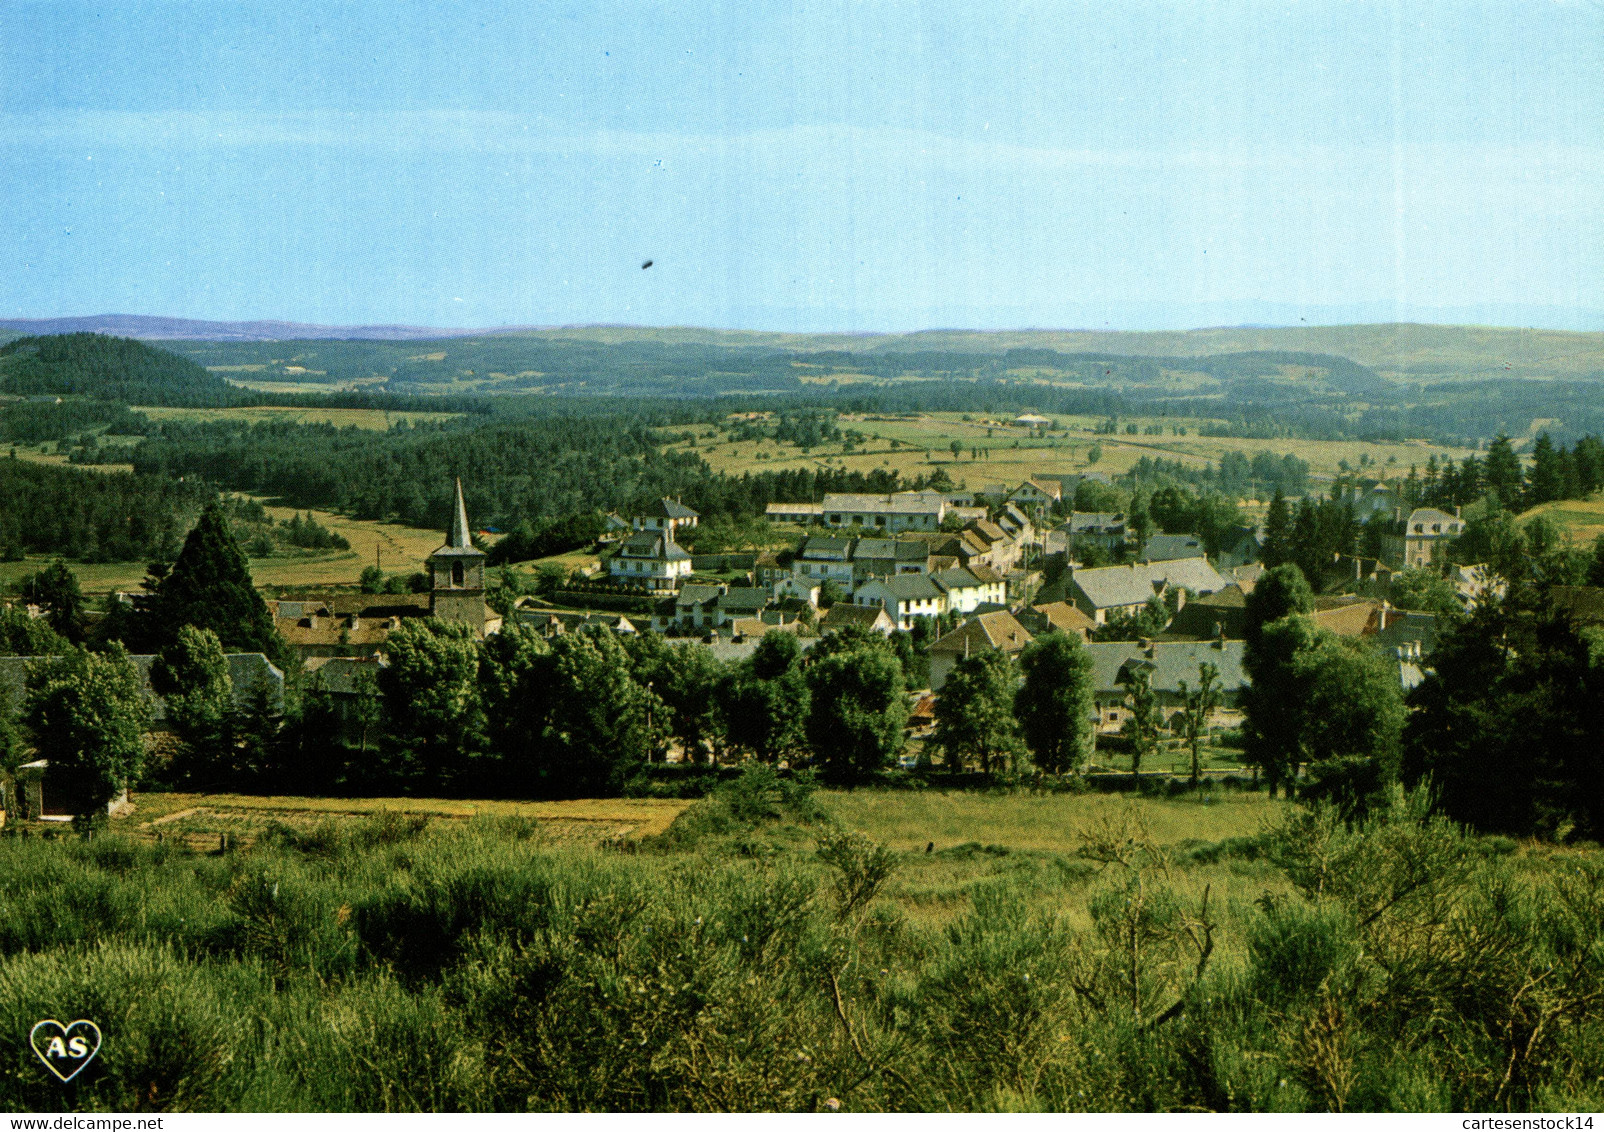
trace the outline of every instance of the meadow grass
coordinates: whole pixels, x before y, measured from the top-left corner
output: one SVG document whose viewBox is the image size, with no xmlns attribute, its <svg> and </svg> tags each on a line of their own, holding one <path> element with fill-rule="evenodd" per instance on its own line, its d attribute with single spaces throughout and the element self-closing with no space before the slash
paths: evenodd
<svg viewBox="0 0 1604 1132">
<path fill-rule="evenodd" d="M 1604 534 L 1604 493 L 1597 493 L 1585 500 L 1562 500 L 1540 505 L 1525 512 L 1519 517 L 1522 522 L 1541 515 L 1554 522 L 1579 547 L 1590 548 L 1596 539 Z"/>
<path fill-rule="evenodd" d="M 544 838 L 545 814 L 667 814 L 667 804 L 601 800 L 557 804 L 140 795 L 134 822 L 164 806 L 330 817 L 314 826 L 281 824 L 238 851 L 201 853 L 121 836 L 0 839 L 0 1030 L 20 1037 L 0 1050 L 0 1102 L 16 1110 L 220 1111 L 831 1110 L 1503 1110 L 1597 1109 L 1604 1024 L 1579 1004 L 1599 993 L 1604 870 L 1590 850 L 1551 857 L 1465 836 L 1406 807 L 1356 829 L 1250 796 L 1200 800 L 988 793 L 817 792 L 756 770 L 686 807 L 659 834 L 589 845 Z M 95 1019 L 106 1047 L 68 1091 L 46 1075 L 21 1037 L 41 1017 Z"/>
<path fill-rule="evenodd" d="M 1155 842 L 1166 847 L 1188 840 L 1214 841 L 1256 835 L 1264 824 L 1282 818 L 1290 804 L 1260 793 L 1219 790 L 1172 798 L 1132 797 L 1119 794 L 1016 793 L 1000 794 L 930 790 L 887 793 L 875 791 L 832 792 L 825 795 L 827 805 L 842 823 L 900 851 L 922 850 L 932 841 L 938 850 L 969 842 L 999 843 L 1010 849 L 1076 853 L 1083 846 L 1083 835 L 1097 824 L 1130 810 L 1139 814 Z"/>
<path fill-rule="evenodd" d="M 288 422 L 300 424 L 332 424 L 340 428 L 353 427 L 373 431 L 387 431 L 396 423 L 424 423 L 453 419 L 461 415 L 447 412 L 395 411 L 380 409 L 322 408 L 302 408 L 282 406 L 253 406 L 218 408 L 200 408 L 137 406 L 132 410 L 158 421 L 177 420 L 202 423 L 216 421 L 241 421 L 253 424 L 268 422 Z M 326 391 L 328 386 L 317 387 Z"/>
<path fill-rule="evenodd" d="M 330 511 L 294 509 L 273 503 L 262 497 L 249 497 L 257 499 L 271 518 L 282 521 L 298 514 L 311 516 L 320 524 L 350 542 L 350 550 L 281 557 L 254 558 L 250 560 L 251 575 L 258 587 L 351 586 L 357 583 L 364 568 L 377 564 L 387 573 L 409 574 L 422 569 L 425 558 L 444 542 L 443 532 L 396 523 L 354 519 Z M 85 592 L 138 591 L 147 572 L 144 562 L 102 563 L 98 564 L 74 562 L 70 564 Z M 33 556 L 23 561 L 0 563 L 0 588 L 14 585 L 18 579 L 49 564 L 50 556 Z M 64 465 L 64 458 L 23 451 L 18 457 Z M 97 465 L 103 471 L 132 470 L 125 466 Z"/>
<path fill-rule="evenodd" d="M 1028 430 L 979 413 L 927 413 L 887 418 L 843 416 L 840 425 L 873 437 L 851 455 L 840 444 L 818 445 L 805 454 L 794 444 L 773 441 L 735 441 L 727 430 L 702 428 L 694 447 L 715 469 L 729 474 L 823 466 L 862 471 L 893 469 L 908 479 L 931 474 L 938 468 L 972 488 L 991 482 L 1016 484 L 1034 472 L 1065 474 L 1093 470 L 1110 474 L 1124 473 L 1143 457 L 1176 460 L 1199 469 L 1232 451 L 1294 455 L 1308 462 L 1314 475 L 1337 475 L 1344 460 L 1356 470 L 1363 454 L 1375 463 L 1370 473 L 1402 478 L 1411 464 L 1423 467 L 1429 457 L 1461 459 L 1472 451 L 1422 441 L 1378 442 L 1198 437 L 1201 418 L 1121 417 L 1121 425 L 1162 426 L 1164 435 L 1096 435 L 1099 418 L 1055 414 L 1054 418 L 1069 434 L 1033 439 Z M 956 439 L 964 448 L 956 460 L 949 447 Z M 1101 457 L 1092 465 L 1087 454 L 1095 444 Z M 970 449 L 984 450 L 987 458 L 971 460 Z M 1176 427 L 1187 428 L 1186 437 L 1172 434 Z M 670 447 L 683 450 L 683 441 Z"/>
</svg>

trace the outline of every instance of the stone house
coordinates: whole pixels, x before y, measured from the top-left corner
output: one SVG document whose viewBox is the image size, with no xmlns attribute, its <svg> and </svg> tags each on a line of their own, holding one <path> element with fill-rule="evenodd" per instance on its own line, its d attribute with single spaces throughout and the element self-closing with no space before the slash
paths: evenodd
<svg viewBox="0 0 1604 1132">
<path fill-rule="evenodd" d="M 1396 510 L 1393 524 L 1383 537 L 1383 557 L 1393 568 L 1426 567 L 1437 561 L 1449 545 L 1464 532 L 1464 522 L 1456 506 L 1453 515 L 1435 508 L 1425 507 L 1412 510 L 1406 519 Z"/>
<path fill-rule="evenodd" d="M 1146 669 L 1166 726 L 1184 706 L 1183 680 L 1189 690 L 1198 687 L 1200 664 L 1212 663 L 1219 672 L 1217 686 L 1221 693 L 1221 704 L 1212 715 L 1211 727 L 1228 728 L 1241 726 L 1240 692 L 1249 682 L 1242 664 L 1245 646 L 1242 642 L 1217 640 L 1205 642 L 1179 641 L 1134 642 L 1094 642 L 1086 646 L 1093 660 L 1094 701 L 1097 712 L 1096 731 L 1108 734 L 1117 733 L 1130 713 L 1126 703 L 1128 670 L 1138 665 Z"/>
<path fill-rule="evenodd" d="M 1008 611 L 995 611 L 977 615 L 931 644 L 928 649 L 932 690 L 939 691 L 959 661 L 975 653 L 998 650 L 1016 656 L 1032 638 L 1031 633 Z"/>
<path fill-rule="evenodd" d="M 875 579 L 858 588 L 853 597 L 853 604 L 865 606 L 882 606 L 896 623 L 899 629 L 910 630 L 917 618 L 938 616 L 947 611 L 946 593 L 929 577 L 924 575 L 903 575 L 882 579 Z"/>
</svg>

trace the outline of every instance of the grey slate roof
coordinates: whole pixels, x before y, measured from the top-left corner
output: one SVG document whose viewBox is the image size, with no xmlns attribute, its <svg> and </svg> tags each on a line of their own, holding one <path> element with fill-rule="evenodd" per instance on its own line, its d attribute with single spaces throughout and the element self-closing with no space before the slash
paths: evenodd
<svg viewBox="0 0 1604 1132">
<path fill-rule="evenodd" d="M 882 606 L 861 606 L 837 603 L 824 613 L 820 623 L 821 628 L 827 631 L 844 627 L 848 625 L 860 625 L 867 628 L 871 627 L 883 619 L 889 624 L 889 616 Z"/>
<path fill-rule="evenodd" d="M 982 578 L 976 569 L 959 566 L 930 575 L 932 581 L 943 590 L 948 592 L 958 589 L 972 589 L 992 581 L 1002 581 L 1001 577 L 988 569 L 986 571 L 990 577 Z"/>
<path fill-rule="evenodd" d="M 1143 604 L 1158 592 L 1149 571 L 1137 565 L 1126 566 L 1114 566 L 1075 571 L 1070 582 L 1071 590 L 1082 595 L 1092 608 L 1103 609 Z"/>
<path fill-rule="evenodd" d="M 1213 593 L 1226 588 L 1227 581 L 1203 558 L 1188 558 L 1169 561 L 1105 567 L 1075 571 L 1070 583 L 1071 592 L 1079 591 L 1094 608 L 1109 608 L 1141 604 L 1159 592 L 1156 581 L 1185 588 L 1199 595 Z"/>
<path fill-rule="evenodd" d="M 863 537 L 858 539 L 852 553 L 853 560 L 873 559 L 877 560 L 906 561 L 923 560 L 929 555 L 929 544 L 921 540 Z"/>
<path fill-rule="evenodd" d="M 945 505 L 944 497 L 937 493 L 931 493 L 932 498 L 924 498 L 921 493 L 911 493 L 904 494 L 881 495 L 857 493 L 825 493 L 822 508 L 824 512 L 905 514 L 933 514 L 942 510 Z"/>
<path fill-rule="evenodd" d="M 769 602 L 772 596 L 768 588 L 752 587 L 730 587 L 726 592 L 716 598 L 716 604 L 719 610 L 726 613 L 753 613 L 761 611 Z"/>
<path fill-rule="evenodd" d="M 642 513 L 642 517 L 674 519 L 682 519 L 699 518 L 699 513 L 675 500 L 662 498 L 649 505 Z"/>
<path fill-rule="evenodd" d="M 673 561 L 690 559 L 690 554 L 673 541 L 663 532 L 647 530 L 639 532 L 620 543 L 620 554 L 625 557 L 642 559 L 646 558 Z"/>
<path fill-rule="evenodd" d="M 1142 556 L 1143 562 L 1157 562 L 1205 557 L 1205 552 L 1202 544 L 1195 536 L 1187 535 L 1158 534 L 1152 536 L 1147 543 Z"/>
<path fill-rule="evenodd" d="M 674 600 L 676 605 L 680 607 L 687 607 L 704 603 L 719 597 L 723 587 L 718 585 L 696 584 L 687 584 L 682 586 Z"/>
<path fill-rule="evenodd" d="M 799 553 L 798 557 L 803 559 L 846 560 L 852 556 L 853 540 L 849 538 L 820 536 L 812 536 L 805 540 Z"/>
<path fill-rule="evenodd" d="M 1118 678 L 1127 663 L 1146 663 L 1151 665 L 1151 680 L 1154 691 L 1178 695 L 1180 681 L 1184 680 L 1189 688 L 1197 688 L 1199 665 L 1206 662 L 1215 665 L 1219 672 L 1218 686 L 1226 697 L 1235 696 L 1249 681 L 1242 665 L 1245 644 L 1240 641 L 1209 642 L 1157 641 L 1146 650 L 1134 642 L 1094 642 L 1085 646 L 1093 659 L 1094 691 L 1100 695 L 1122 694 L 1124 689 Z"/>
<path fill-rule="evenodd" d="M 1213 593 L 1225 588 L 1230 583 L 1204 558 L 1184 558 L 1176 560 L 1144 564 L 1155 576 L 1163 578 L 1169 585 L 1183 587 L 1199 595 Z"/>
<path fill-rule="evenodd" d="M 1060 525 L 1059 530 L 1069 530 L 1075 533 L 1081 533 L 1107 535 L 1123 534 L 1125 530 L 1125 517 L 1123 513 L 1074 512 L 1066 522 Z"/>
<path fill-rule="evenodd" d="M 860 592 L 877 587 L 887 595 L 899 601 L 911 601 L 938 598 L 942 596 L 943 591 L 934 584 L 929 576 L 919 574 L 904 574 L 880 580 L 860 588 Z"/>
<path fill-rule="evenodd" d="M 1371 642 L 1380 647 L 1392 649 L 1411 644 L 1418 643 L 1423 654 L 1429 655 L 1434 649 L 1437 635 L 1436 615 L 1428 613 L 1392 610 L 1385 611 L 1386 628 L 1378 630 Z"/>
</svg>

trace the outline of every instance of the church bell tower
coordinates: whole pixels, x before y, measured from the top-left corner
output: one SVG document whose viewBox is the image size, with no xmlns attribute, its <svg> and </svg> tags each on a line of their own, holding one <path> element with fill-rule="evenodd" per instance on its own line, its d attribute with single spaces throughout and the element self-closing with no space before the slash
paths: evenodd
<svg viewBox="0 0 1604 1132">
<path fill-rule="evenodd" d="M 434 551 L 427 560 L 431 584 L 431 612 L 435 618 L 469 624 L 480 637 L 485 634 L 488 618 L 484 601 L 486 555 L 472 544 L 461 483 L 459 478 L 456 482 L 455 511 L 445 544 Z"/>
</svg>

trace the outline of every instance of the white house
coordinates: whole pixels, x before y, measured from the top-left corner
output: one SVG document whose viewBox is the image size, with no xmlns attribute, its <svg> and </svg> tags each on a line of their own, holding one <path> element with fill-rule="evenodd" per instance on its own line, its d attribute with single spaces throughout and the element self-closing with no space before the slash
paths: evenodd
<svg viewBox="0 0 1604 1132">
<path fill-rule="evenodd" d="M 828 527 L 841 528 L 857 525 L 870 529 L 891 532 L 910 530 L 939 530 L 950 504 L 941 493 L 909 492 L 884 495 L 853 493 L 826 493 L 822 506 L 822 522 Z"/>
<path fill-rule="evenodd" d="M 655 502 L 633 520 L 634 530 L 639 531 L 663 531 L 673 534 L 676 530 L 693 528 L 698 524 L 699 514 L 675 500 L 664 498 Z"/>
<path fill-rule="evenodd" d="M 871 580 L 860 587 L 853 596 L 853 603 L 862 606 L 883 606 L 896 623 L 899 629 L 910 630 L 916 618 L 938 616 L 947 611 L 946 594 L 928 575 L 901 575 L 887 578 Z"/>
<path fill-rule="evenodd" d="M 609 562 L 609 573 L 612 581 L 653 591 L 676 591 L 691 572 L 691 555 L 674 541 L 672 531 L 643 530 L 622 541 L 617 552 Z"/>
<path fill-rule="evenodd" d="M 852 539 L 826 536 L 815 536 L 806 539 L 791 566 L 791 577 L 802 582 L 813 582 L 821 585 L 826 581 L 834 581 L 846 595 L 853 591 Z"/>
<path fill-rule="evenodd" d="M 932 574 L 930 579 L 945 593 L 947 612 L 967 614 L 986 604 L 1006 606 L 1006 579 L 1000 574 L 986 566 L 977 563 L 968 567 L 955 567 Z"/>
</svg>

